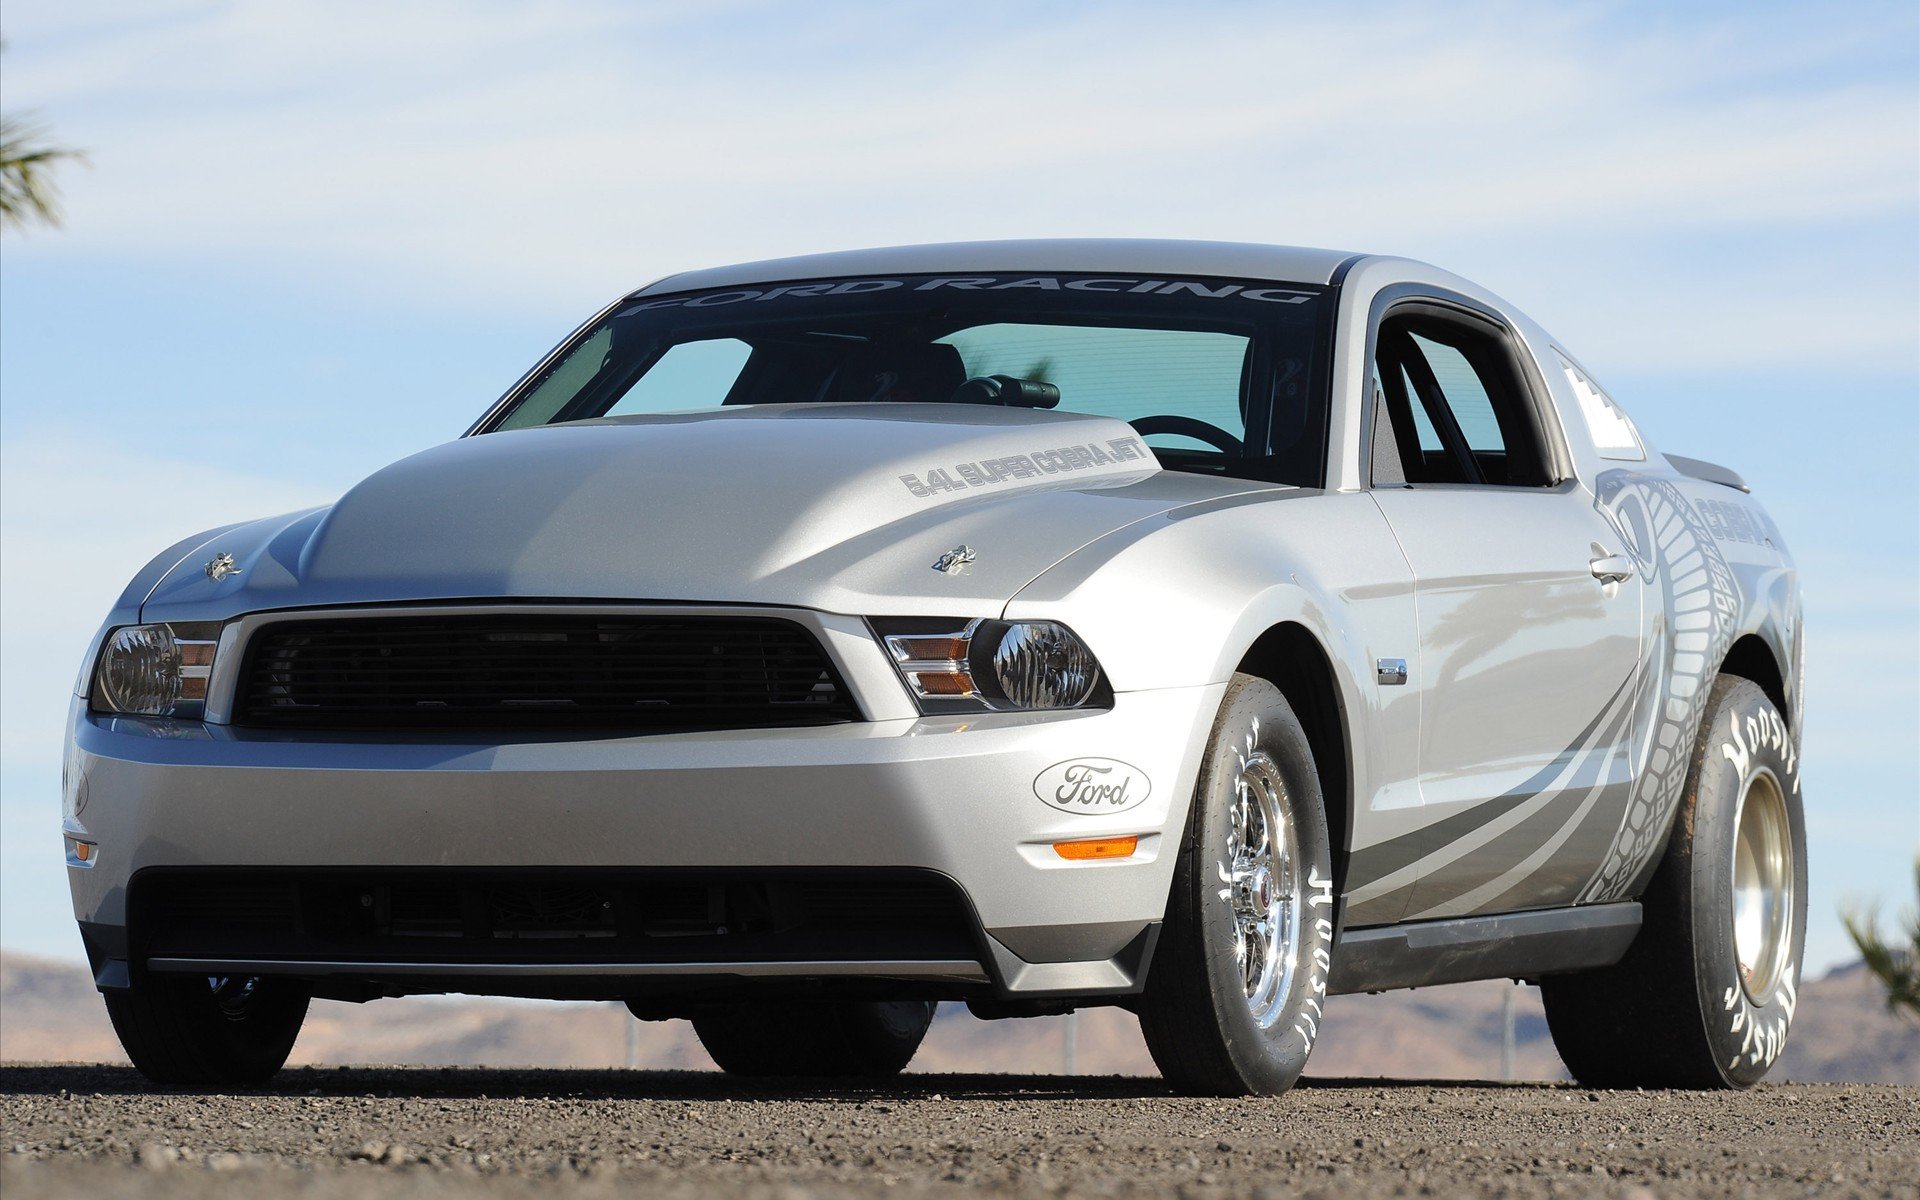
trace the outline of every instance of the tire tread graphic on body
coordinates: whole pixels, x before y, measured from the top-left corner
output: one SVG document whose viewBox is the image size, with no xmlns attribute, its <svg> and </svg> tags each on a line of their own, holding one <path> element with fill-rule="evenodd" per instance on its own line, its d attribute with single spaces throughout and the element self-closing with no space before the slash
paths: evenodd
<svg viewBox="0 0 1920 1200">
<path fill-rule="evenodd" d="M 1646 685 L 1654 689 L 1654 711 L 1645 745 L 1636 753 L 1634 793 L 1604 862 L 1579 895 L 1578 904 L 1627 899 L 1659 853 L 1686 785 L 1691 750 L 1707 701 L 1710 683 L 1731 645 L 1738 616 L 1738 587 L 1712 533 L 1685 494 L 1671 480 L 1618 470 L 1600 477 L 1598 505 L 1626 542 L 1649 589 L 1658 589 L 1661 601 L 1646 605 L 1653 615 L 1653 647 Z"/>
</svg>

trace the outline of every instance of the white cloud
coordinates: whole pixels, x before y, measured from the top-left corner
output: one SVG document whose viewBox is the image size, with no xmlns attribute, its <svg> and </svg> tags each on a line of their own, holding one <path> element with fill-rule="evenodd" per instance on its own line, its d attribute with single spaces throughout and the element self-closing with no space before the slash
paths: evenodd
<svg viewBox="0 0 1920 1200">
<path fill-rule="evenodd" d="M 70 177 L 70 254 L 251 261 L 252 269 L 471 305 L 559 299 L 580 307 L 664 271 L 749 257 L 901 241 L 1072 234 L 1220 237 L 1385 249 L 1495 270 L 1519 298 L 1562 291 L 1563 262 L 1594 243 L 1747 232 L 1759 246 L 1913 212 L 1920 155 L 1906 80 L 1855 81 L 1842 68 L 1906 18 L 1807 36 L 1786 16 L 1625 34 L 1595 17 L 1507 7 L 1360 7 L 1331 17 L 1236 5 L 1218 16 L 1110 5 L 1036 17 L 990 6 L 968 19 L 913 7 L 707 7 L 366 5 L 302 1 L 198 7 L 165 21 L 106 25 L 13 51 L 8 94 L 59 106 L 61 133 L 92 151 L 94 169 Z M 1633 280 L 1594 279 L 1592 289 L 1636 304 L 1571 306 L 1635 365 L 1911 357 L 1912 264 L 1860 264 L 1832 289 L 1812 337 L 1781 337 L 1779 305 L 1724 271 L 1703 282 L 1656 260 Z"/>
</svg>

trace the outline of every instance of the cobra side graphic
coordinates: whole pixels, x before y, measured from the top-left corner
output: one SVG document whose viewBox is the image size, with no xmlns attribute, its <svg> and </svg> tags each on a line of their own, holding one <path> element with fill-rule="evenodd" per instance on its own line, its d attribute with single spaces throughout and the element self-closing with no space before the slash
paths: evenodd
<svg viewBox="0 0 1920 1200">
<path fill-rule="evenodd" d="M 1609 471 L 1599 479 L 1598 502 L 1615 523 L 1642 573 L 1661 588 L 1661 604 L 1649 606 L 1651 652 L 1646 658 L 1654 685 L 1635 755 L 1633 797 L 1603 863 L 1577 897 L 1580 903 L 1602 902 L 1628 896 L 1636 879 L 1651 869 L 1679 801 L 1711 679 L 1734 639 L 1738 600 L 1732 574 L 1706 523 L 1674 482 L 1625 471 Z"/>
<path fill-rule="evenodd" d="M 1489 883 L 1461 886 L 1456 894 L 1429 897 L 1425 908 L 1407 918 L 1416 920 L 1481 911 L 1504 911 L 1525 906 L 1531 890 L 1524 881 L 1545 868 L 1609 790 L 1619 796 L 1626 788 L 1606 775 L 1608 748 L 1632 720 L 1645 677 L 1638 674 L 1618 687 L 1579 739 L 1557 755 L 1551 764 L 1515 788 L 1465 812 L 1355 853 L 1349 867 L 1350 880 L 1365 880 L 1350 887 L 1351 903 L 1375 903 L 1394 911 L 1410 902 L 1417 887 L 1437 872 L 1471 854 L 1480 853 L 1512 865 Z"/>
</svg>

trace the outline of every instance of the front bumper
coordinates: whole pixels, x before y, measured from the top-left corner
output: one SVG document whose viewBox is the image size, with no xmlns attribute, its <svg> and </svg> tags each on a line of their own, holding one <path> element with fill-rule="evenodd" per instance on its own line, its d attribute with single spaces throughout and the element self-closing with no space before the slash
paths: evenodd
<svg viewBox="0 0 1920 1200">
<path fill-rule="evenodd" d="M 76 704 L 70 727 L 67 836 L 90 844 L 85 863 L 68 853 L 73 899 L 102 987 L 153 969 L 366 977 L 392 990 L 538 991 L 528 979 L 598 979 L 605 994 L 633 993 L 663 979 L 870 978 L 1021 998 L 1117 995 L 1138 991 L 1166 897 L 1200 757 L 1225 685 L 1120 693 L 1112 710 L 1064 714 L 902 719 L 814 728 L 501 742 L 294 738 L 212 724 L 101 717 Z M 980 952 L 971 959 L 716 959 L 699 963 L 607 958 L 586 941 L 572 960 L 469 962 L 461 972 L 416 965 L 256 955 L 243 962 L 149 961 L 141 955 L 137 910 L 129 939 L 129 892 L 138 872 L 189 869 L 495 870 L 711 869 L 730 873 L 903 869 L 950 878 L 970 907 Z M 1049 769 L 1078 758 L 1117 759 L 1136 768 L 1150 786 L 1145 799 L 1117 812 L 1066 812 L 1042 802 L 1035 785 Z M 1138 850 L 1125 859 L 1066 861 L 1051 848 L 1057 840 L 1138 834 Z"/>
</svg>

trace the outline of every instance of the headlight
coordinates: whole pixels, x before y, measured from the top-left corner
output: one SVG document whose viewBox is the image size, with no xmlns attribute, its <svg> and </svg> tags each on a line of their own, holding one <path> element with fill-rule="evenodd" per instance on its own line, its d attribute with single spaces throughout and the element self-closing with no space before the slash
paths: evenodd
<svg viewBox="0 0 1920 1200">
<path fill-rule="evenodd" d="M 1090 650 L 1065 626 L 1051 622 L 1020 622 L 1004 625 L 990 659 L 1000 695 L 1017 709 L 1053 709 L 1078 707 L 1092 695 L 1102 673 Z"/>
<path fill-rule="evenodd" d="M 1019 622 L 897 618 L 872 622 L 921 710 L 926 713 L 1055 710 L 1109 705 L 1112 694 L 1092 653 L 1070 629 L 1054 621 Z"/>
<path fill-rule="evenodd" d="M 94 711 L 194 719 L 201 716 L 220 630 L 218 622 L 126 626 L 112 632 L 105 641 L 94 675 L 91 701 Z"/>
</svg>

